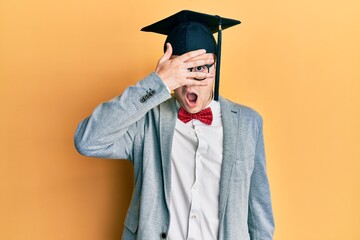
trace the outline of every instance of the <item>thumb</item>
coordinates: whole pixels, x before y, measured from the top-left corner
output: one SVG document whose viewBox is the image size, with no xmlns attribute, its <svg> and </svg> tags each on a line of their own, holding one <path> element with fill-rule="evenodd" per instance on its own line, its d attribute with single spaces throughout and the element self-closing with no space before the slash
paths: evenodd
<svg viewBox="0 0 360 240">
<path fill-rule="evenodd" d="M 172 47 L 170 43 L 166 43 L 166 50 L 164 54 L 160 60 L 159 62 L 161 63 L 165 61 L 169 60 L 172 54 Z"/>
</svg>

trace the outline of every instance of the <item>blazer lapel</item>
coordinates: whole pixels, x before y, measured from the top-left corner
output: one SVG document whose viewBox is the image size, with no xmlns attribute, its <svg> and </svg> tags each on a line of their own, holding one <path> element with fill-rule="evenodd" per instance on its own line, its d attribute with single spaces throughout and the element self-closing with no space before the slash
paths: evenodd
<svg viewBox="0 0 360 240">
<path fill-rule="evenodd" d="M 176 102 L 174 98 L 172 98 L 160 105 L 160 134 L 159 132 L 161 154 L 162 168 L 163 175 L 164 189 L 167 207 L 169 208 L 170 199 L 171 177 L 171 151 L 173 139 L 174 132 L 177 116 L 176 106 Z"/>
<path fill-rule="evenodd" d="M 236 108 L 234 104 L 232 104 L 226 100 L 221 97 L 220 99 L 221 111 L 222 117 L 224 142 L 223 147 L 223 158 L 221 172 L 220 189 L 219 212 L 220 223 L 224 215 L 228 194 L 229 183 L 232 169 L 235 158 L 235 152 L 237 145 L 237 138 L 240 130 L 239 127 L 239 123 L 240 109 Z"/>
</svg>

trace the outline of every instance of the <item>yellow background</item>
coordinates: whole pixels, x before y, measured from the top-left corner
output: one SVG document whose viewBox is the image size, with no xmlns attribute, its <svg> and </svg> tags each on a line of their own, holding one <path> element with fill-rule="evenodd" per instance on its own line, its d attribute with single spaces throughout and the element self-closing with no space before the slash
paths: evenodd
<svg viewBox="0 0 360 240">
<path fill-rule="evenodd" d="M 183 9 L 189 9 L 241 20 L 242 24 L 224 31 L 221 94 L 237 102 L 253 107 L 263 115 L 265 124 L 265 137 L 276 227 L 275 240 L 360 240 L 360 11 L 359 0 L 287 0 L 259 1 L 227 0 L 221 1 L 159 0 L 155 1 L 75 0 L 1 0 L 0 7 L 0 239 L 9 240 L 111 240 L 120 239 L 125 215 L 132 189 L 132 168 L 128 162 L 86 158 L 76 152 L 73 145 L 73 135 L 78 122 L 87 116 L 97 104 L 121 93 L 125 87 L 136 82 L 153 70 L 162 54 L 163 36 L 140 32 L 140 28 Z"/>
</svg>

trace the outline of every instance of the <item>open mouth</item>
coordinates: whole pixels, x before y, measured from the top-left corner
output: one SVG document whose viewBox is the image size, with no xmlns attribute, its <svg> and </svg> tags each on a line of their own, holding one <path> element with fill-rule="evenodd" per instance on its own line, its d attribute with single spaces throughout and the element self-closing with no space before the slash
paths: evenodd
<svg viewBox="0 0 360 240">
<path fill-rule="evenodd" d="M 198 98 L 197 94 L 193 93 L 188 93 L 187 92 L 186 97 L 189 103 L 194 104 L 195 104 Z"/>
</svg>

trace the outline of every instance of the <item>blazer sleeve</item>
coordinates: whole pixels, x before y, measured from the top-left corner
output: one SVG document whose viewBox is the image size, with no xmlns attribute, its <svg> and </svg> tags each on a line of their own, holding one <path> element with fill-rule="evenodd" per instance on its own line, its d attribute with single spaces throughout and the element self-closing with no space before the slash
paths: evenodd
<svg viewBox="0 0 360 240">
<path fill-rule="evenodd" d="M 259 131 L 256 146 L 254 165 L 253 172 L 251 178 L 249 198 L 249 210 L 248 219 L 249 233 L 252 240 L 273 240 L 274 222 L 271 201 L 269 184 L 266 172 L 266 165 L 263 134 L 262 120 L 260 117 L 259 124 Z"/>
<path fill-rule="evenodd" d="M 96 107 L 92 114 L 84 120 L 80 122 L 76 130 L 74 140 L 75 146 L 79 153 L 88 156 L 113 159 L 128 159 L 132 160 L 133 145 L 135 136 L 141 132 L 144 127 L 144 116 L 150 110 L 171 97 L 169 90 L 155 72 L 153 72 L 135 85 L 127 88 L 122 95 L 115 98 Z"/>
</svg>

